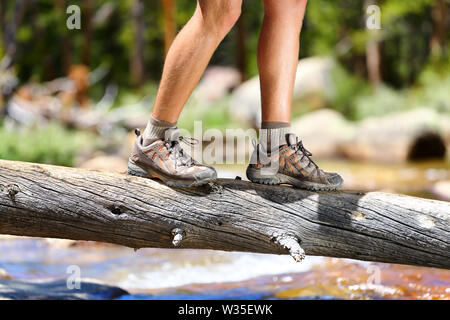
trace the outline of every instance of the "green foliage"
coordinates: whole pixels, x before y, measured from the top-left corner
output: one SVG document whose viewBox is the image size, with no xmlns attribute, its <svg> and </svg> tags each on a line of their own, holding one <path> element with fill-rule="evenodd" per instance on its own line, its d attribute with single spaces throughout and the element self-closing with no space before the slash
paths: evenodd
<svg viewBox="0 0 450 320">
<path fill-rule="evenodd" d="M 450 60 L 444 63 L 431 64 L 425 68 L 423 72 L 420 74 L 418 84 L 419 84 L 418 88 L 412 88 L 409 99 L 416 102 L 416 104 L 426 106 L 431 106 L 440 112 L 446 113 L 450 113 L 450 101 L 449 97 L 450 87 Z"/>
<path fill-rule="evenodd" d="M 228 104 L 229 102 L 228 96 L 216 102 L 213 106 L 200 104 L 192 98 L 183 110 L 178 123 L 178 126 L 191 132 L 194 130 L 194 121 L 202 121 L 202 128 L 205 130 L 210 128 L 221 129 L 231 128 L 237 125 L 234 122 L 234 125 L 229 112 Z"/>
<path fill-rule="evenodd" d="M 353 117 L 357 120 L 359 120 L 369 116 L 380 116 L 392 112 L 404 110 L 410 107 L 406 102 L 406 97 L 402 92 L 385 86 L 381 86 L 374 92 L 360 95 L 355 98 L 354 105 L 354 113 Z"/>
<path fill-rule="evenodd" d="M 423 107 L 432 108 L 439 112 L 446 113 L 450 113 L 450 102 L 449 98 L 450 78 L 450 63 L 435 65 L 431 64 L 419 75 L 417 83 L 410 88 L 400 90 L 386 85 L 382 85 L 375 90 L 371 88 L 368 82 L 355 75 L 350 73 L 341 65 L 337 64 L 332 73 L 332 78 L 335 85 L 335 93 L 327 102 L 327 106 L 340 112 L 348 118 L 354 120 L 360 120 L 370 116 L 379 116 L 390 113 L 414 108 Z"/>
<path fill-rule="evenodd" d="M 349 73 L 341 64 L 337 63 L 332 71 L 331 77 L 335 87 L 335 91 L 330 102 L 332 108 L 340 112 L 347 117 L 354 120 L 358 117 L 355 103 L 357 97 L 362 95 L 370 90 L 368 83 L 359 76 Z"/>
<path fill-rule="evenodd" d="M 389 25 L 396 24 L 397 20 L 409 14 L 423 14 L 428 7 L 433 4 L 435 0 L 417 0 L 413 1 L 395 0 L 386 0 L 381 3 L 382 19 L 383 25 Z"/>
<path fill-rule="evenodd" d="M 132 13 L 133 1 L 116 1 L 106 0 L 77 2 L 81 6 L 82 18 L 82 30 L 67 30 L 66 25 L 67 13 L 57 6 L 57 2 L 48 0 L 29 2 L 22 21 L 17 30 L 18 52 L 17 63 L 19 76 L 22 81 L 28 81 L 32 76 L 38 81 L 47 80 L 66 74 L 63 64 L 63 45 L 68 44 L 72 63 L 80 63 L 86 45 L 86 9 L 83 5 L 89 2 L 92 7 L 93 20 L 90 47 L 90 67 L 94 68 L 104 63 L 111 65 L 111 72 L 107 80 L 116 82 L 121 86 L 131 87 L 130 69 L 135 37 L 135 24 Z M 377 35 L 383 44 L 384 79 L 387 84 L 399 87 L 412 84 L 427 62 L 429 51 L 429 41 L 432 30 L 431 8 L 437 0 L 378 0 L 373 2 L 379 5 L 381 9 L 382 31 Z M 365 28 L 365 12 L 364 1 L 345 0 L 315 0 L 308 3 L 301 37 L 302 57 L 314 55 L 336 55 L 349 71 L 364 75 L 356 62 L 364 58 L 366 43 L 375 34 Z M 144 50 L 146 79 L 159 81 L 164 59 L 162 10 L 160 1 L 143 1 L 145 26 L 144 36 L 145 44 Z M 263 13 L 262 0 L 248 0 L 243 2 L 242 18 L 245 31 L 246 60 L 248 77 L 257 74 L 256 50 Z M 214 55 L 212 62 L 216 64 L 237 65 L 237 30 L 233 30 L 226 38 Z M 188 0 L 176 0 L 176 21 L 179 29 L 191 18 L 196 6 L 196 1 Z M 7 2 L 4 7 L 6 21 L 11 21 L 14 11 L 14 2 Z M 105 12 L 107 8 L 111 8 L 111 14 L 102 20 L 97 17 L 100 12 Z"/>
<path fill-rule="evenodd" d="M 439 58 L 430 55 L 430 41 L 434 31 L 432 9 L 439 0 L 373 0 L 381 9 L 381 29 L 376 32 L 366 29 L 366 1 L 344 0 L 314 0 L 308 2 L 301 38 L 301 57 L 320 55 L 334 56 L 339 63 L 332 75 L 336 86 L 334 98 L 322 97 L 328 106 L 340 111 L 349 118 L 354 119 L 419 105 L 428 105 L 443 111 L 449 111 L 448 87 L 450 32 L 446 36 L 446 43 Z M 119 86 L 119 93 L 114 106 L 134 104 L 144 97 L 154 96 L 161 73 L 164 59 L 164 39 L 162 7 L 160 1 L 143 1 L 145 26 L 144 35 L 145 85 L 138 89 L 133 87 L 130 71 L 135 46 L 136 26 L 132 11 L 134 1 L 93 0 L 75 2 L 82 7 L 82 30 L 67 30 L 66 25 L 67 14 L 64 9 L 59 7 L 57 1 L 41 0 L 29 2 L 16 35 L 17 45 L 16 70 L 21 82 L 50 80 L 67 74 L 64 53 L 67 48 L 72 64 L 83 62 L 83 53 L 88 46 L 90 70 L 102 65 L 110 66 L 110 71 L 105 79 L 91 88 L 89 92 L 94 101 L 98 101 L 102 96 L 107 85 L 113 82 Z M 242 24 L 245 41 L 245 61 L 246 77 L 257 75 L 257 44 L 264 10 L 261 0 L 245 0 L 243 4 Z M 384 84 L 375 93 L 367 81 L 366 51 L 368 40 L 379 40 L 381 55 L 381 73 Z M 219 126 L 231 122 L 223 99 L 216 107 L 204 109 L 192 102 L 183 114 L 187 124 L 190 120 L 201 117 L 211 124 L 215 123 Z M 212 59 L 212 64 L 236 66 L 239 60 L 238 31 L 235 27 L 221 44 Z M 176 0 L 176 22 L 179 30 L 190 19 L 196 7 L 196 0 Z M 315 101 L 294 101 L 293 114 L 297 115 L 322 105 Z M 11 22 L 14 15 L 15 6 L 13 1 L 7 1 L 2 6 L 6 26 Z M 92 5 L 92 26 L 91 41 L 87 43 L 87 30 L 86 2 Z M 106 12 L 109 7 L 111 13 L 105 18 L 99 20 L 100 12 Z M 4 50 L 4 43 L 0 43 L 0 55 Z"/>
<path fill-rule="evenodd" d="M 45 126 L 33 128 L 18 128 L 10 129 L 5 126 L 0 126 L 0 158 L 5 159 L 69 166 L 74 166 L 75 156 L 83 150 L 93 148 L 96 142 L 96 138 L 91 134 L 83 132 L 64 129 L 60 124 L 53 123 Z"/>
</svg>

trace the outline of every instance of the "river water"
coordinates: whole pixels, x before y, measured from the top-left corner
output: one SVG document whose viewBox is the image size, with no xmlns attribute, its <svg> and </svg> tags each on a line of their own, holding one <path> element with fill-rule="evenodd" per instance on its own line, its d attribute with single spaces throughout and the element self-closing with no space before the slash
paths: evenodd
<svg viewBox="0 0 450 320">
<path fill-rule="evenodd" d="M 79 266 L 82 279 L 95 279 L 126 289 L 130 294 L 119 299 L 406 299 L 450 299 L 450 271 L 445 270 L 321 257 L 307 257 L 302 263 L 295 263 L 290 256 L 198 250 L 162 249 L 141 249 L 136 252 L 132 249 L 118 246 L 91 242 L 2 236 L 0 240 L 0 267 L 16 280 L 48 280 L 65 279 L 69 276 L 68 267 L 72 265 Z M 431 162 L 397 165 L 381 165 L 343 161 L 322 161 L 318 163 L 328 170 L 340 172 L 346 181 L 345 189 L 380 190 L 434 198 L 432 191 L 434 183 L 443 180 L 450 180 L 450 164 L 446 162 Z M 218 166 L 219 177 L 245 176 L 243 167 L 222 168 Z"/>
</svg>

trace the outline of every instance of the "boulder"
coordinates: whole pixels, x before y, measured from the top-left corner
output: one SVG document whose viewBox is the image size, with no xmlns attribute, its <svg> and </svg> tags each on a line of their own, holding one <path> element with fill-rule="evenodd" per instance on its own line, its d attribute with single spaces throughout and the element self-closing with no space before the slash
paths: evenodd
<svg viewBox="0 0 450 320">
<path fill-rule="evenodd" d="M 7 272 L 3 269 L 0 268 L 0 279 L 7 279 L 11 280 L 12 278 L 12 276 L 7 273 L 9 272 Z"/>
<path fill-rule="evenodd" d="M 320 93 L 326 96 L 332 95 L 334 91 L 333 83 L 331 77 L 331 72 L 334 65 L 334 60 L 329 57 L 311 57 L 299 61 L 297 70 L 293 95 L 293 99 L 300 99 L 312 94 Z M 258 124 L 261 120 L 261 103 L 259 77 L 257 76 L 241 84 L 232 94 L 230 101 L 230 115 L 237 121 L 242 121 L 251 124 Z"/>
<path fill-rule="evenodd" d="M 67 284 L 66 280 L 46 281 L 25 281 L 2 279 L 0 281 L 0 300 L 106 300 L 118 298 L 118 297 L 129 294 L 128 292 L 118 287 L 107 285 L 94 280 L 81 280 L 79 289 L 76 288 L 70 289 Z"/>
<path fill-rule="evenodd" d="M 69 248 L 76 245 L 77 241 L 77 240 L 64 239 L 48 238 L 44 238 L 45 243 L 52 249 L 64 249 Z"/>
<path fill-rule="evenodd" d="M 114 172 L 119 173 L 124 173 L 127 169 L 127 161 L 123 158 L 116 156 L 111 156 L 103 155 L 101 156 L 97 156 L 82 163 L 79 167 L 85 169 L 104 171 Z"/>
<path fill-rule="evenodd" d="M 430 189 L 431 193 L 433 193 L 438 199 L 446 201 L 450 201 L 450 180 L 446 180 L 448 181 L 440 181 L 434 184 Z"/>
<path fill-rule="evenodd" d="M 299 139 L 303 141 L 304 146 L 316 157 L 323 158 L 327 158 L 341 155 L 340 154 L 340 146 L 353 137 L 355 126 L 353 123 L 345 119 L 339 112 L 329 109 L 322 109 L 307 114 L 297 119 L 293 120 L 291 124 L 292 132 L 298 135 Z"/>
<path fill-rule="evenodd" d="M 419 108 L 403 112 L 392 113 L 381 117 L 371 117 L 364 120 L 357 124 L 352 138 L 345 141 L 340 145 L 340 152 L 349 158 L 367 161 L 398 162 L 436 158 L 444 158 L 446 153 L 446 144 L 445 137 L 449 134 L 447 124 L 450 120 L 450 116 L 446 115 L 440 114 L 432 109 L 423 108 Z"/>
<path fill-rule="evenodd" d="M 241 80 L 241 76 L 238 70 L 234 68 L 230 67 L 218 66 L 210 66 L 205 72 L 194 93 L 195 98 L 197 98 L 201 103 L 209 104 L 219 100 L 224 97 L 234 88 L 240 84 Z"/>
</svg>

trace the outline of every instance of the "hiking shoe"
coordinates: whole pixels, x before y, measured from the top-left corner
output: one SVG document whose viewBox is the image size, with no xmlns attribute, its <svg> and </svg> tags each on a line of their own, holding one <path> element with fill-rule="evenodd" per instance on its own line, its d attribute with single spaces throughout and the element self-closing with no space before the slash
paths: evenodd
<svg viewBox="0 0 450 320">
<path fill-rule="evenodd" d="M 138 128 L 135 131 L 137 138 L 134 144 L 133 149 L 128 161 L 128 174 L 149 178 L 155 178 L 159 179 L 169 186 L 182 187 L 190 187 L 203 185 L 216 180 L 217 174 L 214 168 L 200 164 L 193 159 L 181 149 L 180 142 L 182 141 L 193 144 L 194 138 L 189 142 L 188 138 L 180 137 L 178 128 L 168 128 L 165 133 L 165 140 L 159 139 L 147 146 L 143 146 L 143 139 Z"/>
<path fill-rule="evenodd" d="M 286 134 L 286 144 L 280 146 L 279 149 L 271 153 L 266 152 L 261 144 L 255 145 L 255 150 L 253 153 L 248 167 L 246 173 L 249 180 L 256 183 L 273 185 L 282 184 L 288 184 L 298 188 L 313 190 L 336 190 L 340 188 L 343 182 L 341 176 L 336 173 L 328 173 L 321 170 L 314 162 L 311 158 L 312 154 L 307 150 L 294 134 Z"/>
</svg>

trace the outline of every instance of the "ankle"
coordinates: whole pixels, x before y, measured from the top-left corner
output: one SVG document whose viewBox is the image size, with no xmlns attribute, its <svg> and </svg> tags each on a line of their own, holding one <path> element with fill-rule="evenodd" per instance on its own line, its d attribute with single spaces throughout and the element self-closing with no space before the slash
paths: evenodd
<svg viewBox="0 0 450 320">
<path fill-rule="evenodd" d="M 261 126 L 259 137 L 259 142 L 264 150 L 270 151 L 277 150 L 282 145 L 286 144 L 286 134 L 290 133 L 290 122 L 263 122 Z"/>
<path fill-rule="evenodd" d="M 149 145 L 155 141 L 160 139 L 164 140 L 165 136 L 165 132 L 167 129 L 174 128 L 176 127 L 176 123 L 172 123 L 156 119 L 151 116 L 144 131 L 142 136 L 143 138 L 143 145 L 145 146 Z"/>
</svg>

